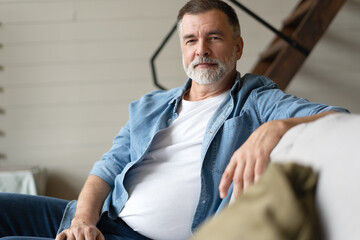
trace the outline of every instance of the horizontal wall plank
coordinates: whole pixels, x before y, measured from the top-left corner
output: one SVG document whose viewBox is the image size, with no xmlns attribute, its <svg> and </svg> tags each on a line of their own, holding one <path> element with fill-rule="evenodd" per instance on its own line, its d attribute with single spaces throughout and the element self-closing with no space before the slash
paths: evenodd
<svg viewBox="0 0 360 240">
<path fill-rule="evenodd" d="M 24 126 L 44 126 L 46 125 L 55 127 L 62 126 L 67 126 L 71 125 L 76 126 L 80 126 L 86 124 L 102 123 L 105 124 L 123 124 L 126 122 L 123 120 L 128 118 L 128 104 L 124 103 L 114 102 L 115 103 L 84 105 L 74 105 L 54 107 L 54 106 L 39 108 L 41 107 L 13 108 L 9 108 L 5 116 L 0 119 L 0 126 L 4 126 L 6 123 L 14 128 Z M 22 120 L 26 118 L 26 122 Z"/>
<path fill-rule="evenodd" d="M 17 65 L 8 66 L 5 71 L 0 72 L 0 84 L 6 87 L 17 86 L 20 84 L 24 87 L 27 86 L 33 86 L 37 84 L 69 84 L 98 82 L 119 81 L 123 82 L 132 81 L 134 78 L 141 79 L 145 82 L 150 78 L 150 68 L 149 61 L 145 60 L 114 60 L 114 61 L 70 63 L 46 64 L 39 64 Z M 137 72 L 133 70 L 137 68 Z"/>
<path fill-rule="evenodd" d="M 75 13 L 74 8 L 73 1 L 69 0 L 64 0 L 62 1 L 14 1 L 0 2 L 0 10 L 1 22 L 5 24 L 10 23 L 37 22 L 72 21 Z"/>
<path fill-rule="evenodd" d="M 93 2 L 80 1 L 76 1 L 77 19 L 107 19 L 130 18 L 142 18 L 167 17 L 173 17 L 175 19 L 179 10 L 188 0 L 169 1 L 163 0 L 146 1 L 148 0 L 129 1 L 123 0 L 124 1 L 114 0 L 112 1 L 91 1 Z M 283 1 L 285 0 L 262 1 L 260 5 L 257 1 L 248 0 L 241 2 L 246 6 L 259 14 L 270 13 L 288 13 L 290 8 L 291 10 L 298 1 L 297 0 Z M 239 14 L 245 14 L 237 7 L 231 3 Z M 276 9 L 273 8 L 274 5 L 280 7 Z M 152 12 L 147 10 L 152 8 Z"/>
<path fill-rule="evenodd" d="M 147 83 L 143 84 L 142 82 L 138 83 L 130 83 L 114 82 L 116 83 L 94 84 L 81 84 L 69 86 L 68 85 L 60 86 L 46 86 L 18 88 L 8 88 L 5 95 L 5 108 L 19 106 L 56 106 L 54 105 L 63 106 L 61 105 L 93 104 L 117 102 L 128 102 L 137 97 L 152 86 Z M 129 94 L 130 91 L 133 94 Z"/>
<path fill-rule="evenodd" d="M 57 2 L 62 0 L 0 0 L 1 5 L 2 4 L 17 3 L 33 3 L 50 2 Z M 66 1 L 70 1 L 72 0 L 68 0 Z M 84 0 L 87 1 L 89 0 Z"/>
<path fill-rule="evenodd" d="M 163 0 L 155 0 L 151 1 L 145 0 L 130 1 L 126 0 L 109 0 L 105 1 L 76 1 L 75 4 L 77 12 L 76 18 L 80 20 L 87 19 L 85 20 L 94 19 L 98 20 L 101 19 L 113 19 L 136 18 L 143 18 L 141 19 L 164 17 L 173 17 L 175 21 L 178 10 L 188 1 L 184 0 L 171 1 Z"/>
<path fill-rule="evenodd" d="M 86 21 L 64 22 L 48 22 L 33 24 L 4 24 L 0 29 L 0 42 L 6 45 L 8 43 L 36 43 L 40 42 L 44 43 L 51 42 L 66 42 L 70 41 L 74 42 L 79 41 L 83 42 L 115 40 L 120 40 L 118 41 L 139 39 L 146 40 L 153 39 L 160 41 L 168 32 L 170 30 L 174 23 L 173 19 L 152 19 L 145 21 L 142 19 L 120 20 L 108 21 Z"/>
<path fill-rule="evenodd" d="M 35 126 L 17 126 L 11 125 L 6 128 L 6 134 L 7 132 L 6 141 L 8 145 L 17 148 L 42 148 L 51 147 L 60 148 L 68 146 L 94 146 L 101 144 L 111 143 L 113 138 L 118 132 L 123 124 L 114 124 L 112 125 L 100 123 L 95 123 L 78 126 L 74 125 L 60 125 L 56 127 L 51 125 Z"/>
<path fill-rule="evenodd" d="M 0 1 L 2 7 L 4 12 L 12 11 L 13 14 L 9 14 L 5 15 L 4 22 L 32 21 L 47 20 L 53 20 L 54 18 L 58 20 L 64 18 L 55 18 L 54 14 L 50 14 L 58 8 L 58 5 L 66 5 L 72 10 L 70 15 L 72 20 L 94 19 L 98 20 L 111 19 L 144 18 L 169 17 L 175 18 L 179 9 L 188 1 L 186 0 L 171 1 L 161 0 L 155 0 L 151 1 L 145 0 L 130 1 L 126 0 L 110 0 L 84 1 L 80 0 L 74 1 L 67 0 L 59 1 L 18 1 Z M 260 5 L 257 1 L 246 0 L 241 2 L 250 9 L 260 14 L 285 12 L 294 7 L 298 0 L 285 0 L 262 1 Z M 46 13 L 34 14 L 39 12 L 24 11 L 34 8 L 34 10 L 39 9 L 39 7 L 46 10 Z M 239 15 L 244 13 L 235 6 L 234 7 Z M 47 15 L 52 16 L 48 19 L 41 15 Z M 274 5 L 279 6 L 275 11 L 273 7 Z M 152 8 L 152 12 L 148 10 Z M 56 15 L 60 15 L 58 11 Z"/>
<path fill-rule="evenodd" d="M 56 146 L 43 148 L 37 147 L 32 147 L 23 148 L 23 151 L 19 151 L 15 148 L 10 148 L 8 152 L 10 157 L 16 161 L 16 165 L 20 165 L 25 160 L 29 160 L 35 164 L 42 165 L 49 165 L 59 167 L 62 165 L 67 166 L 71 165 L 79 167 L 83 164 L 88 167 L 92 165 L 95 161 L 99 160 L 104 153 L 109 150 L 112 145 L 112 141 L 114 136 L 113 135 L 110 139 L 106 139 L 102 144 L 91 145 L 61 146 Z"/>
<path fill-rule="evenodd" d="M 8 45 L 4 46 L 0 55 L 0 63 L 8 65 L 18 64 L 41 63 L 60 63 L 64 62 L 101 61 L 137 59 L 149 59 L 160 43 L 157 41 L 128 41 L 124 42 L 110 41 L 109 42 L 89 43 L 70 43 L 31 45 Z M 161 54 L 164 56 L 176 56 L 181 54 L 171 51 L 165 51 Z M 169 45 L 174 44 L 170 42 Z"/>
<path fill-rule="evenodd" d="M 63 63 L 70 62 L 74 63 L 85 62 L 100 62 L 105 61 L 132 60 L 145 59 L 150 60 L 150 58 L 158 47 L 160 43 L 159 41 L 145 41 L 140 40 L 136 41 L 117 41 L 81 43 L 57 43 L 16 45 L 9 44 L 4 46 L 0 55 L 0 63 L 9 66 L 19 64 L 38 64 Z M 160 57 L 180 57 L 181 54 L 178 41 L 174 40 L 169 42 L 161 53 Z"/>
<path fill-rule="evenodd" d="M 152 77 L 149 59 L 137 60 L 103 62 L 81 63 L 68 64 L 70 63 L 51 64 L 13 65 L 6 68 L 6 71 L 0 73 L 0 84 L 6 88 L 17 87 L 22 87 L 51 86 L 101 83 L 107 84 L 110 83 L 139 83 L 148 86 L 148 84 L 152 85 Z M 174 78 L 178 80 L 178 85 L 182 85 L 186 78 L 182 65 L 180 57 L 172 58 L 165 58 L 161 56 L 155 63 L 158 75 L 163 81 L 167 82 L 169 78 Z"/>
</svg>

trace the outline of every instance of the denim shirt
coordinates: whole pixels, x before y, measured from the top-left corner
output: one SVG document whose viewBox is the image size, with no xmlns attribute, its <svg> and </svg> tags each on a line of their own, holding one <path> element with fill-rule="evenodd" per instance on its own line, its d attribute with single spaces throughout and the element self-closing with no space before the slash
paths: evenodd
<svg viewBox="0 0 360 240">
<path fill-rule="evenodd" d="M 322 104 L 308 102 L 307 100 L 287 94 L 277 88 L 275 83 L 263 76 L 247 74 L 243 77 L 238 73 L 230 94 L 226 97 L 208 122 L 202 145 L 201 158 L 202 162 L 201 179 L 201 190 L 196 211 L 193 218 L 192 231 L 202 222 L 214 214 L 218 213 L 229 201 L 232 190 L 232 186 L 225 200 L 220 198 L 218 188 L 222 174 L 232 155 L 246 140 L 254 130 L 264 123 L 272 120 L 306 116 L 325 111 L 346 111 L 345 109 L 327 106 Z M 184 93 L 191 85 L 191 79 L 182 87 L 166 91 L 159 90 L 149 93 L 137 101 L 131 103 L 129 110 L 129 120 L 114 139 L 112 147 L 99 161 L 95 163 L 90 173 L 101 178 L 111 186 L 111 191 L 104 203 L 102 213 L 107 212 L 110 218 L 117 218 L 124 206 L 129 196 L 123 184 L 124 179 L 130 168 L 136 164 L 140 164 L 145 157 L 156 134 L 161 130 L 170 126 L 177 117 L 178 107 Z M 75 201 L 68 206 L 72 213 L 68 216 L 73 215 Z"/>
</svg>

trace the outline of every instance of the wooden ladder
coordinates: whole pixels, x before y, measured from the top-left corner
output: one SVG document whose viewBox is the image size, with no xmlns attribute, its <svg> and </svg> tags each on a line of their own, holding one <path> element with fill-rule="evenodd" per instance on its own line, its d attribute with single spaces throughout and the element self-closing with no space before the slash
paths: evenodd
<svg viewBox="0 0 360 240">
<path fill-rule="evenodd" d="M 292 46 L 278 36 L 275 37 L 264 52 L 260 56 L 260 58 L 253 68 L 251 72 L 257 74 L 266 76 L 276 82 L 280 89 L 285 89 L 293 77 L 303 64 L 308 55 L 325 32 L 333 18 L 334 18 L 346 0 L 301 0 L 289 16 L 283 21 L 283 25 L 280 32 L 284 35 L 293 40 L 294 45 L 298 46 L 304 50 L 302 52 Z"/>
</svg>

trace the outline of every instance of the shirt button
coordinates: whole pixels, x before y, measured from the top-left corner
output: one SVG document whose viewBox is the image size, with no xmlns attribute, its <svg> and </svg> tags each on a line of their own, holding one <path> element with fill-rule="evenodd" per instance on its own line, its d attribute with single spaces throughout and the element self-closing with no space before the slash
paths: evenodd
<svg viewBox="0 0 360 240">
<path fill-rule="evenodd" d="M 203 199 L 202 204 L 205 204 L 207 202 L 204 200 Z"/>
<path fill-rule="evenodd" d="M 213 131 L 210 131 L 209 134 L 213 134 Z"/>
<path fill-rule="evenodd" d="M 170 123 L 172 119 L 168 119 L 169 124 Z"/>
</svg>

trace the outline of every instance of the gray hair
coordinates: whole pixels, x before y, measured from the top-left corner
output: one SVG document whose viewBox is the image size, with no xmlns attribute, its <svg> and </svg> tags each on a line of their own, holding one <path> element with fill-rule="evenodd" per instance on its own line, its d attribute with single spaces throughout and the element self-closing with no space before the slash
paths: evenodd
<svg viewBox="0 0 360 240">
<path fill-rule="evenodd" d="M 220 0 L 191 0 L 185 4 L 180 10 L 177 17 L 177 25 L 179 36 L 181 35 L 182 20 L 185 14 L 198 14 L 207 12 L 211 10 L 219 10 L 224 13 L 227 17 L 229 23 L 233 29 L 233 34 L 234 38 L 240 37 L 241 33 L 239 21 L 236 13 L 234 9 L 226 3 Z"/>
</svg>

